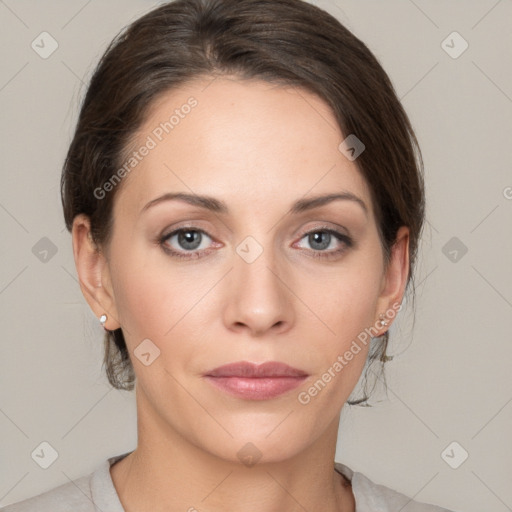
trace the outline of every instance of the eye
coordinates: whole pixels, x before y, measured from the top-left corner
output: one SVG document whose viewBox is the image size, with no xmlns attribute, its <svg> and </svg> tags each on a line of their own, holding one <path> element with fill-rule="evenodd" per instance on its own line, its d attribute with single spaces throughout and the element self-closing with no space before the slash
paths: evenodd
<svg viewBox="0 0 512 512">
<path fill-rule="evenodd" d="M 204 230 L 192 227 L 183 227 L 161 237 L 159 242 L 165 252 L 173 257 L 187 259 L 197 259 L 207 255 L 214 250 L 211 245 L 223 246 L 220 244 L 212 244 L 213 240 Z M 317 229 L 304 234 L 300 241 L 305 240 L 311 249 L 311 256 L 323 258 L 334 258 L 338 257 L 348 249 L 353 246 L 353 241 L 349 236 L 330 228 L 317 228 Z M 302 249 L 308 250 L 299 243 L 295 245 Z"/>
<path fill-rule="evenodd" d="M 204 231 L 196 228 L 181 228 L 165 235 L 160 239 L 160 243 L 165 251 L 173 256 L 185 258 L 199 258 L 201 253 L 207 251 L 209 246 L 208 239 L 211 241 L 211 237 Z"/>
<path fill-rule="evenodd" d="M 350 237 L 333 229 L 323 228 L 306 233 L 300 240 L 305 240 L 313 250 L 312 256 L 316 257 L 329 258 L 339 256 L 349 248 L 353 246 L 353 242 Z M 298 246 L 304 249 L 299 242 Z"/>
</svg>

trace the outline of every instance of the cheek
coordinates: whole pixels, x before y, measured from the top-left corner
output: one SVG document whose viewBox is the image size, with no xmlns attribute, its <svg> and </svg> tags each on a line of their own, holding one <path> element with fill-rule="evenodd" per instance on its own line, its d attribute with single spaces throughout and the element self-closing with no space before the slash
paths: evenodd
<svg viewBox="0 0 512 512">
<path fill-rule="evenodd" d="M 348 265 L 342 270 L 332 275 L 330 279 L 324 279 L 321 286 L 310 287 L 312 291 L 307 302 L 311 309 L 324 322 L 327 339 L 337 339 L 344 342 L 355 337 L 366 328 L 375 323 L 376 306 L 379 294 L 382 276 L 382 267 L 375 263 L 375 259 L 365 262 L 362 257 L 357 265 Z"/>
<path fill-rule="evenodd" d="M 371 251 L 356 255 L 328 279 L 323 276 L 321 280 L 316 279 L 317 287 L 312 287 L 313 281 L 309 282 L 309 288 L 315 291 L 308 297 L 308 304 L 321 320 L 311 318 L 317 326 L 317 335 L 311 336 L 314 341 L 312 357 L 317 357 L 319 371 L 313 389 L 309 388 L 306 392 L 310 399 L 319 395 L 318 406 L 322 403 L 344 403 L 359 379 L 363 370 L 370 346 L 371 336 L 366 330 L 375 324 L 376 305 L 379 294 L 383 268 L 379 262 L 378 251 L 377 256 Z"/>
<path fill-rule="evenodd" d="M 313 404 L 319 410 L 332 410 L 333 415 L 346 402 L 361 376 L 367 359 L 372 337 L 364 330 L 373 325 L 377 287 L 366 273 L 364 280 L 353 274 L 351 279 L 340 279 L 333 284 L 329 293 L 317 294 L 313 299 L 320 313 L 320 317 L 325 325 L 319 325 L 318 320 L 314 320 L 318 327 L 318 334 L 323 331 L 324 335 L 314 335 L 311 329 L 313 343 L 309 349 L 311 353 L 311 359 L 316 361 L 316 372 L 313 378 L 297 397 L 301 405 Z"/>
<path fill-rule="evenodd" d="M 132 352 L 142 340 L 149 339 L 160 349 L 163 359 L 167 358 L 166 352 L 171 348 L 174 357 L 178 351 L 181 358 L 188 358 L 187 352 L 202 339 L 201 334 L 209 327 L 205 325 L 205 315 L 201 314 L 210 302 L 203 299 L 207 295 L 217 277 L 200 276 L 180 268 L 167 260 L 167 256 L 158 254 L 158 249 L 146 250 L 148 248 L 134 249 L 128 253 L 119 245 L 117 263 L 112 272 L 112 282 L 114 287 L 116 306 L 127 344 Z M 187 339 L 187 344 L 175 342 Z"/>
<path fill-rule="evenodd" d="M 172 328 L 174 318 L 184 302 L 186 302 L 187 290 L 176 278 L 176 273 L 172 273 L 163 266 L 165 260 L 157 255 L 158 249 L 149 250 L 141 243 L 137 244 L 133 237 L 117 238 L 115 248 L 112 252 L 112 261 L 116 261 L 111 270 L 116 306 L 120 322 L 125 332 L 125 337 L 134 343 L 145 338 L 156 339 Z"/>
</svg>

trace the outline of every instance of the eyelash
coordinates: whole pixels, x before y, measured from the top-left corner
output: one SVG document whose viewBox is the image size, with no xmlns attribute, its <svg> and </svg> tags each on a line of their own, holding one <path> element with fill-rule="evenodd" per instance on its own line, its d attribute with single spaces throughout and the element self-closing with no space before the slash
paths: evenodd
<svg viewBox="0 0 512 512">
<path fill-rule="evenodd" d="M 321 250 L 312 250 L 312 254 L 313 258 L 331 259 L 339 256 L 354 245 L 353 241 L 349 236 L 327 227 L 320 227 L 302 234 L 300 241 L 307 236 L 317 233 L 327 233 L 334 236 L 339 241 L 345 245 L 339 249 L 329 251 Z M 213 238 L 204 230 L 192 227 L 182 227 L 162 236 L 158 241 L 163 250 L 172 257 L 180 259 L 199 259 L 204 255 L 194 256 L 202 253 L 193 251 L 181 252 L 170 249 L 166 242 L 175 235 L 184 232 L 197 232 L 206 235 L 213 240 Z M 207 249 L 202 251 L 206 256 L 215 249 Z"/>
</svg>

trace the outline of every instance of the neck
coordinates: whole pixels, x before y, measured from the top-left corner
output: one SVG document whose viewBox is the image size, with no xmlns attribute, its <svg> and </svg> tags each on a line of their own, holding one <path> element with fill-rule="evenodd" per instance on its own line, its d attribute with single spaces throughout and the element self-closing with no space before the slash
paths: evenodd
<svg viewBox="0 0 512 512">
<path fill-rule="evenodd" d="M 223 459 L 191 443 L 166 423 L 165 431 L 155 432 L 155 424 L 148 421 L 148 415 L 141 415 L 146 422 L 138 421 L 138 445 L 135 451 L 111 467 L 111 476 L 125 512 L 166 512 L 170 510 L 222 512 L 226 510 L 243 510 L 247 512 L 299 512 L 321 510 L 325 512 L 354 512 L 354 500 L 351 489 L 344 478 L 333 470 L 339 419 L 331 424 L 325 433 L 306 449 L 290 458 L 265 463 Z"/>
</svg>

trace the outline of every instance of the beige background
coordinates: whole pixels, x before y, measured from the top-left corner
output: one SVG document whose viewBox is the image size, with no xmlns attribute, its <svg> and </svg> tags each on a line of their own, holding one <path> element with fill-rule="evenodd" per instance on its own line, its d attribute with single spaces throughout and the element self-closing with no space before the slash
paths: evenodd
<svg viewBox="0 0 512 512">
<path fill-rule="evenodd" d="M 455 511 L 512 511 L 512 380 L 510 375 L 512 300 L 512 178 L 511 167 L 512 103 L 512 1 L 334 0 L 316 3 L 331 12 L 368 45 L 388 72 L 416 130 L 425 158 L 429 223 L 424 236 L 417 276 L 418 297 L 415 329 L 411 332 L 410 315 L 400 314 L 390 352 L 396 356 L 387 366 L 388 396 L 372 408 L 344 408 L 336 459 L 373 479 L 419 500 L 440 504 Z M 136 416 L 133 394 L 110 389 L 102 370 L 102 330 L 78 289 L 69 233 L 64 229 L 59 193 L 60 169 L 71 137 L 83 88 L 108 41 L 126 24 L 156 5 L 155 1 L 131 0 L 92 1 L 80 0 L 45 1 L 0 0 L 0 122 L 2 149 L 0 204 L 1 247 L 0 294 L 2 349 L 0 368 L 0 507 L 24 499 L 91 472 L 104 459 L 136 447 Z M 30 46 L 43 30 L 49 32 L 60 46 L 48 59 L 42 59 Z M 38 466 L 30 455 L 44 440 L 58 452 L 58 458 L 47 470 Z M 470 44 L 465 52 L 453 59 L 441 44 L 455 30 Z M 35 254 L 44 236 L 56 247 L 44 263 Z M 461 39 L 448 38 L 452 53 L 463 48 Z M 460 462 L 464 449 L 470 456 L 455 470 L 444 461 Z M 441 453 L 454 441 L 458 443 L 446 458 Z M 462 257 L 461 244 L 468 248 Z"/>
</svg>

